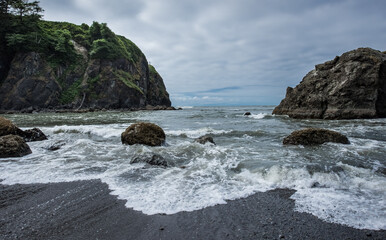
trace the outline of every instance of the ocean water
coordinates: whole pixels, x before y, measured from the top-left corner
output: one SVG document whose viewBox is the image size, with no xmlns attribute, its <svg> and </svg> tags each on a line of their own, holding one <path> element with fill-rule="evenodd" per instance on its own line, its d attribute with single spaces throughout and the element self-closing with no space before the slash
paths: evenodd
<svg viewBox="0 0 386 240">
<path fill-rule="evenodd" d="M 108 185 L 114 195 L 121 199 L 127 200 L 126 206 L 150 215 L 160 213 L 172 214 L 182 211 L 192 211 L 248 196 L 256 192 L 262 192 L 277 188 L 290 188 L 298 191 L 290 198 L 295 200 L 296 211 L 310 213 L 326 221 L 343 224 L 361 229 L 386 229 L 386 119 L 356 120 L 297 120 L 282 116 L 271 116 L 273 106 L 250 106 L 246 107 L 191 107 L 177 111 L 100 112 L 77 114 L 73 113 L 19 114 L 5 116 L 23 129 L 38 127 L 48 136 L 48 140 L 29 143 L 33 153 L 25 157 L 0 159 L 0 180 L 2 184 L 31 183 L 41 183 L 96 179 L 100 179 Z M 316 127 L 334 130 L 346 135 L 350 139 L 351 145 L 328 143 L 318 146 L 307 147 L 301 146 L 282 146 L 282 139 L 293 131 L 308 127 Z M 121 144 L 120 135 L 130 124 L 141 121 L 156 123 L 163 128 L 166 134 L 166 145 L 159 147 L 151 147 L 139 145 L 129 146 Z M 149 152 L 159 154 L 167 160 L 169 168 L 150 166 L 143 163 L 129 164 L 133 157 Z M 216 143 L 203 145 L 194 142 L 194 138 L 210 133 Z M 56 151 L 47 150 L 51 145 L 61 145 L 60 149 Z M 242 116 L 247 111 L 251 111 L 252 116 Z"/>
</svg>

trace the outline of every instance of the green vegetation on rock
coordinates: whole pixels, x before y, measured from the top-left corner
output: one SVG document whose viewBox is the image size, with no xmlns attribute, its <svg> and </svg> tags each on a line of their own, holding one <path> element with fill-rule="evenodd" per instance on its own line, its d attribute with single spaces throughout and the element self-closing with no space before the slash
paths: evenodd
<svg viewBox="0 0 386 240">
<path fill-rule="evenodd" d="M 158 73 L 155 68 L 155 67 L 149 64 L 149 73 L 151 74 L 155 74 L 153 75 L 157 74 L 158 74 Z"/>
<path fill-rule="evenodd" d="M 113 71 L 113 74 L 127 86 L 130 88 L 136 89 L 138 91 L 142 93 L 140 94 L 144 94 L 143 90 L 136 85 L 134 81 L 135 81 L 134 77 L 128 73 L 124 71 L 120 70 L 115 70 L 117 71 Z"/>
<path fill-rule="evenodd" d="M 170 106 L 170 101 L 162 80 L 153 66 L 148 65 L 146 58 L 139 48 L 131 41 L 123 36 L 117 35 L 104 23 L 94 22 L 90 25 L 84 24 L 78 25 L 66 22 L 56 22 L 41 20 L 43 10 L 39 6 L 39 1 L 17 0 L 0 1 L 0 67 L 5 70 L 0 72 L 0 109 L 24 109 L 32 105 L 37 108 L 74 107 L 83 107 L 92 106 L 112 108 L 142 107 L 149 104 Z M 29 89 L 19 92 L 19 85 Z M 34 92 L 29 88 L 40 89 Z M 39 97 L 32 93 L 40 92 Z M 116 80 L 120 83 L 115 85 Z M 150 86 L 155 86 L 152 90 Z"/>
<path fill-rule="evenodd" d="M 139 59 L 142 54 L 141 50 L 132 42 L 124 37 L 114 34 L 106 23 L 93 22 L 90 27 L 86 24 L 78 25 L 66 22 L 54 22 L 41 20 L 40 14 L 43 10 L 38 6 L 38 0 L 31 3 L 27 1 L 2 1 L 1 7 L 0 40 L 1 50 L 11 52 L 22 51 L 26 52 L 33 51 L 45 54 L 49 58 L 53 61 L 60 59 L 61 64 L 72 60 L 77 55 L 71 40 L 72 40 L 86 48 L 89 51 L 91 58 L 112 59 L 124 58 L 134 63 Z M 22 15 L 19 14 L 22 8 L 28 8 L 30 10 L 24 10 Z M 23 7 L 18 6 L 24 3 Z M 7 46 L 6 50 L 3 46 Z"/>
<path fill-rule="evenodd" d="M 79 95 L 81 91 L 81 87 L 82 79 L 80 79 L 76 81 L 69 87 L 64 91 L 63 90 L 62 94 L 60 98 L 60 102 L 63 104 L 67 104 L 70 103 Z"/>
</svg>

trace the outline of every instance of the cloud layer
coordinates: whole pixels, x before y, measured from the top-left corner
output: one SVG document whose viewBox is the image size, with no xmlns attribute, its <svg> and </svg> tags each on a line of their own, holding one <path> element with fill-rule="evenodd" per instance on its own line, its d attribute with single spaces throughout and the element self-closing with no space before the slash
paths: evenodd
<svg viewBox="0 0 386 240">
<path fill-rule="evenodd" d="M 294 86 L 300 82 L 303 76 L 317 64 L 321 63 L 345 52 L 360 47 L 371 47 L 382 51 L 386 50 L 386 2 L 382 0 L 363 1 L 349 0 L 336 1 L 298 0 L 289 1 L 277 0 L 214 0 L 210 1 L 148 0 L 122 0 L 118 1 L 86 0 L 41 0 L 41 5 L 45 10 L 44 19 L 89 24 L 93 21 L 106 22 L 113 31 L 134 41 L 142 50 L 164 79 L 174 106 L 201 105 L 278 104 L 283 97 L 287 86 Z"/>
</svg>

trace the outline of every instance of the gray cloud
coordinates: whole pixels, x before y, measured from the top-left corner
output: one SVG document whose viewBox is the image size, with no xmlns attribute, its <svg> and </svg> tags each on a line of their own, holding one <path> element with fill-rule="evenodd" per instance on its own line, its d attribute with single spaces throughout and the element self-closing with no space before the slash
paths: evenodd
<svg viewBox="0 0 386 240">
<path fill-rule="evenodd" d="M 352 0 L 332 1 L 303 0 L 285 1 L 277 0 L 263 1 L 245 0 L 241 1 L 227 0 L 202 1 L 154 0 L 126 0 L 122 1 L 83 0 L 76 1 L 42 0 L 41 4 L 45 10 L 45 18 L 49 20 L 68 21 L 78 23 L 90 23 L 94 20 L 107 23 L 114 31 L 131 39 L 143 50 L 149 60 L 162 75 L 174 105 L 241 104 L 277 104 L 284 96 L 286 87 L 296 85 L 308 71 L 312 70 L 314 65 L 328 60 L 347 51 L 360 47 L 370 47 L 380 50 L 386 50 L 386 31 L 385 18 L 386 2 L 379 0 L 368 1 Z M 214 89 L 227 89 L 227 91 L 210 92 Z"/>
</svg>

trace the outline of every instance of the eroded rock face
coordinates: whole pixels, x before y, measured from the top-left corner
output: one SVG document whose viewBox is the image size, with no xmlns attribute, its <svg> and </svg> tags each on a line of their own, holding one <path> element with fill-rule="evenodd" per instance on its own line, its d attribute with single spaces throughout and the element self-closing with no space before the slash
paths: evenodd
<svg viewBox="0 0 386 240">
<path fill-rule="evenodd" d="M 386 54 L 379 51 L 368 48 L 361 48 L 345 53 L 341 56 L 322 64 L 316 65 L 315 69 L 308 73 L 303 79 L 299 85 L 294 88 L 288 87 L 286 96 L 274 110 L 272 114 L 284 115 L 288 115 L 293 118 L 345 119 L 370 118 L 386 117 Z"/>
<path fill-rule="evenodd" d="M 162 128 L 152 123 L 148 123 L 140 122 L 142 123 L 137 123 L 133 124 L 126 129 L 121 135 L 121 140 L 123 144 L 133 145 L 134 144 L 142 144 L 150 146 L 158 146 L 162 145 L 165 141 L 165 134 Z"/>
<path fill-rule="evenodd" d="M 93 59 L 86 61 L 71 62 L 66 65 L 52 66 L 45 55 L 35 52 L 27 53 L 16 53 L 11 62 L 9 67 L 2 72 L 4 80 L 0 81 L 0 110 L 4 111 L 11 110 L 25 112 L 44 109 L 84 109 L 88 108 L 109 109 L 142 108 L 148 105 L 170 107 L 171 103 L 162 78 L 158 73 L 149 72 L 149 67 L 146 57 L 141 53 L 137 61 L 133 62 L 123 58 L 113 59 Z"/>
<path fill-rule="evenodd" d="M 32 151 L 31 150 L 22 137 L 15 135 L 7 135 L 5 136 L 1 136 L 0 139 L 0 158 L 17 157 L 21 157 L 32 153 Z"/>
<path fill-rule="evenodd" d="M 350 143 L 347 137 L 337 132 L 329 130 L 324 129 L 312 128 L 308 128 L 306 129 L 298 130 L 293 132 L 283 140 L 283 144 L 288 145 L 315 145 L 322 144 L 326 142 L 333 142 L 337 143 L 348 144 Z"/>
<path fill-rule="evenodd" d="M 54 73 L 45 60 L 41 55 L 35 52 L 28 53 L 20 53 L 16 54 L 11 63 L 9 73 L 0 87 L 0 109 L 9 110 L 17 110 L 26 109 L 31 107 L 40 108 L 46 108 L 59 105 L 59 100 L 61 88 L 59 84 L 55 79 Z"/>
<path fill-rule="evenodd" d="M 147 99 L 147 103 L 150 105 L 155 106 L 159 105 L 169 107 L 171 106 L 171 102 L 169 98 L 169 95 L 164 84 L 164 82 L 162 78 L 159 74 L 154 68 L 153 66 L 149 65 L 149 79 L 148 86 Z"/>
</svg>

